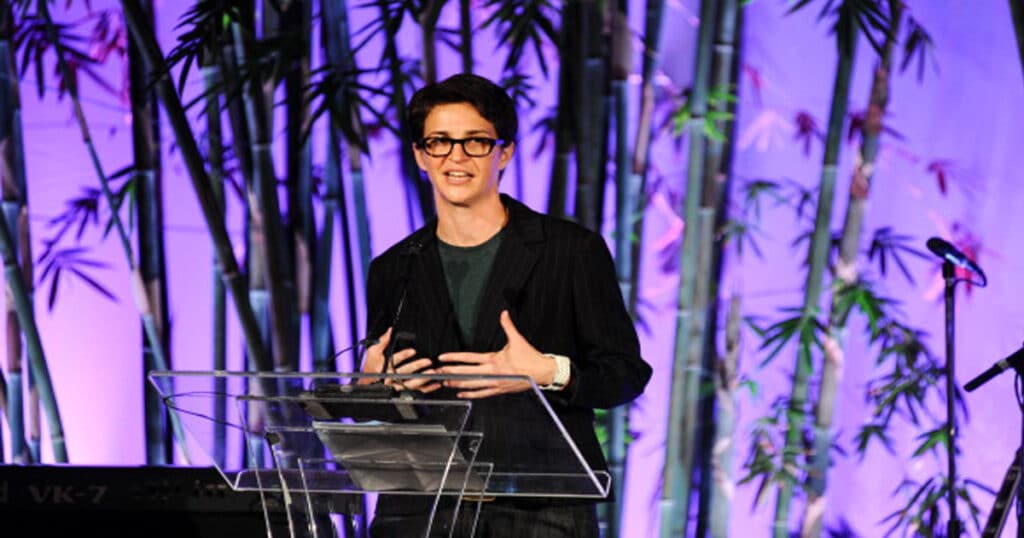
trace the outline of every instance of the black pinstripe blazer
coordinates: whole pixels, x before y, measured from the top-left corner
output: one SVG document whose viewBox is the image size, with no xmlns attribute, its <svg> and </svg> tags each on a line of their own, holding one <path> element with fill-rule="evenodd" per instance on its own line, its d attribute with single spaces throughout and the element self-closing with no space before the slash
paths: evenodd
<svg viewBox="0 0 1024 538">
<path fill-rule="evenodd" d="M 369 335 L 379 337 L 391 324 L 403 294 L 405 298 L 395 330 L 414 334 L 415 342 L 398 345 L 416 347 L 418 357 L 435 357 L 449 351 L 489 352 L 501 349 L 507 341 L 498 321 L 501 310 L 508 309 L 518 330 L 538 351 L 569 356 L 572 362 L 571 384 L 561 392 L 544 394 L 588 463 L 599 470 L 607 467 L 593 428 L 593 408 L 608 408 L 631 401 L 641 394 L 651 375 L 651 368 L 641 357 L 637 333 L 625 307 L 615 273 L 612 258 L 603 237 L 577 224 L 541 214 L 504 194 L 501 199 L 509 211 L 509 220 L 479 304 L 478 323 L 473 342 L 462 342 L 437 248 L 436 219 L 372 260 L 367 285 Z M 479 458 L 503 465 L 528 465 L 546 457 L 543 438 L 533 438 L 531 427 L 516 420 L 515 406 L 524 404 L 527 394 L 512 394 L 474 401 L 472 420 L 485 434 Z"/>
</svg>

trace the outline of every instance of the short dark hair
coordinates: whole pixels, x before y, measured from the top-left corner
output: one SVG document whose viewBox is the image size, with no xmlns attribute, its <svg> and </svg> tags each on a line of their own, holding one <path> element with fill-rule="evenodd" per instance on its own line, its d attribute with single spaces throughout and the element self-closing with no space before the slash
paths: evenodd
<svg viewBox="0 0 1024 538">
<path fill-rule="evenodd" d="M 418 140 L 423 137 L 425 121 L 431 110 L 438 105 L 460 103 L 470 104 L 486 119 L 494 125 L 498 137 L 508 143 L 514 142 L 517 134 L 518 120 L 514 102 L 502 88 L 487 78 L 472 74 L 465 73 L 452 76 L 442 81 L 424 86 L 414 93 L 409 102 L 407 111 L 408 119 L 414 140 Z"/>
</svg>

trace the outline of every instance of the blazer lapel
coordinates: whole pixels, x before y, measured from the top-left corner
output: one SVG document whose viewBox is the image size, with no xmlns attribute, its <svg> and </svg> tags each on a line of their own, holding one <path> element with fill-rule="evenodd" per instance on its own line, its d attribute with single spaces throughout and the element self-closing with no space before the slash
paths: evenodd
<svg viewBox="0 0 1024 538">
<path fill-rule="evenodd" d="M 499 319 L 501 310 L 508 309 L 514 321 L 517 319 L 519 304 L 524 285 L 538 259 L 537 254 L 530 244 L 543 239 L 540 219 L 530 209 L 518 202 L 503 195 L 506 206 L 509 210 L 509 221 L 491 269 L 478 309 L 478 323 L 471 350 L 493 350 L 503 345 L 504 336 Z M 502 342 L 499 346 L 499 336 Z"/>
<path fill-rule="evenodd" d="M 427 225 L 418 237 L 422 250 L 413 263 L 409 285 L 410 300 L 421 307 L 420 311 L 424 319 L 410 320 L 412 326 L 418 327 L 422 334 L 417 334 L 418 345 L 422 347 L 426 344 L 438 352 L 449 351 L 442 339 L 449 331 L 448 324 L 454 324 L 454 316 L 450 315 L 452 308 L 434 231 L 437 227 Z M 428 352 L 428 348 L 424 347 L 420 351 Z M 458 330 L 452 332 L 457 335 Z"/>
</svg>

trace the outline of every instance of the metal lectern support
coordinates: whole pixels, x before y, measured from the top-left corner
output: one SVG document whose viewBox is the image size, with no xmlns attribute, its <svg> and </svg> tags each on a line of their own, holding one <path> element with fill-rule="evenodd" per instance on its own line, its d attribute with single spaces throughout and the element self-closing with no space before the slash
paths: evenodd
<svg viewBox="0 0 1024 538">
<path fill-rule="evenodd" d="M 948 468 L 948 486 L 947 494 L 950 516 L 947 535 L 950 538 L 959 538 L 961 534 L 957 511 L 956 488 L 956 439 L 957 433 L 954 404 L 955 387 L 954 368 L 954 330 L 955 300 L 954 289 L 957 281 L 954 264 L 946 259 L 942 265 L 942 273 L 945 284 L 945 319 L 946 369 L 946 406 L 947 420 L 946 429 L 948 440 L 947 452 Z"/>
</svg>

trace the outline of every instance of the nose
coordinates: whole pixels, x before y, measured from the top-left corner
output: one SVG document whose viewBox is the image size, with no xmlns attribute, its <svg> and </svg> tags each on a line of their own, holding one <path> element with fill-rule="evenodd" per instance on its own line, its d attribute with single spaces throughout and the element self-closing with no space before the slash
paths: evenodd
<svg viewBox="0 0 1024 538">
<path fill-rule="evenodd" d="M 448 159 L 455 161 L 462 161 L 470 159 L 470 157 L 465 151 L 464 142 L 458 142 L 454 143 L 451 151 L 448 156 Z"/>
</svg>

